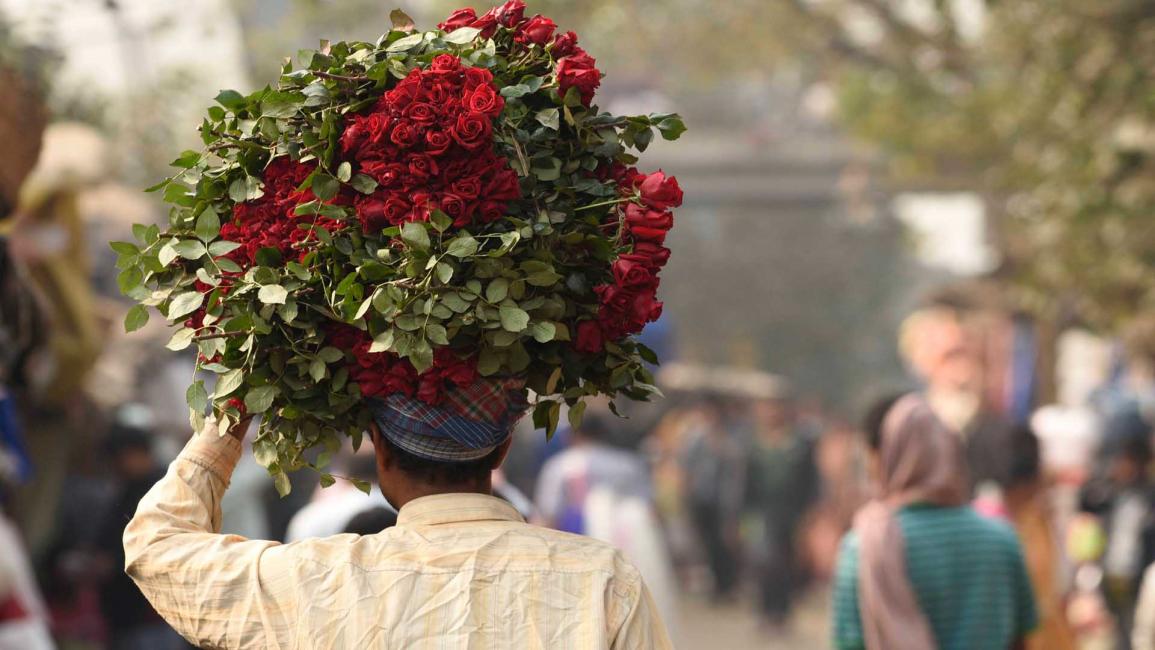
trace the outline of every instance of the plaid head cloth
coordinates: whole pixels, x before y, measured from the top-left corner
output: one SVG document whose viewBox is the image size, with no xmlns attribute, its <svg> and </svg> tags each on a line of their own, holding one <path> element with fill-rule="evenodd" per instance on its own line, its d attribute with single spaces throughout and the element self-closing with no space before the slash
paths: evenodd
<svg viewBox="0 0 1155 650">
<path fill-rule="evenodd" d="M 367 403 L 382 434 L 398 447 L 417 456 L 431 460 L 447 462 L 464 462 L 484 457 L 505 440 L 528 407 L 523 380 L 508 379 L 504 380 L 479 380 L 470 386 L 449 391 L 442 405 L 434 406 L 402 394 L 394 394 L 384 398 L 370 398 Z"/>
</svg>

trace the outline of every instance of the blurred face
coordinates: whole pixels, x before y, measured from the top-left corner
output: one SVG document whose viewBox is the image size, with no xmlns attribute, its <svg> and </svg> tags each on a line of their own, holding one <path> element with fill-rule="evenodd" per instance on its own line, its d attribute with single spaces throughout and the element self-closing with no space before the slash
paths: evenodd
<svg viewBox="0 0 1155 650">
<path fill-rule="evenodd" d="M 753 403 L 753 414 L 755 421 L 764 429 L 777 429 L 785 426 L 790 423 L 793 418 L 793 407 L 787 400 L 765 399 Z"/>
<path fill-rule="evenodd" d="M 147 475 L 152 472 L 154 465 L 153 457 L 148 449 L 128 448 L 119 452 L 114 459 L 114 464 L 117 474 L 124 478 L 129 479 L 139 478 Z"/>
</svg>

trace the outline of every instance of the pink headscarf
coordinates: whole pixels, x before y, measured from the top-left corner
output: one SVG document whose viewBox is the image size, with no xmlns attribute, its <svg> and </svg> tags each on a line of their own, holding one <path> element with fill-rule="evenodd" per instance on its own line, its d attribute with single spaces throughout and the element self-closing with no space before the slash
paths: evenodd
<svg viewBox="0 0 1155 650">
<path fill-rule="evenodd" d="M 959 437 L 942 423 L 921 396 L 910 394 L 898 400 L 887 413 L 882 426 L 880 450 L 880 489 L 875 498 L 856 513 L 854 525 L 860 541 L 859 579 L 859 599 L 866 646 L 870 650 L 936 650 L 937 644 L 928 620 L 917 601 L 907 572 L 905 544 L 896 514 L 904 506 L 917 503 L 946 507 L 963 505 L 967 500 L 967 480 L 964 456 Z"/>
</svg>

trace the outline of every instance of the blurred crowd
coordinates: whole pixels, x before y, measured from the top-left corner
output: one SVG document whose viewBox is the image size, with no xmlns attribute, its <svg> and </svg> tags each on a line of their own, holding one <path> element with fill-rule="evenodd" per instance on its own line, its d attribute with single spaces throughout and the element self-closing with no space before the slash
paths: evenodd
<svg viewBox="0 0 1155 650">
<path fill-rule="evenodd" d="M 1102 341 L 1081 333 L 1059 342 L 1062 355 L 1048 366 L 1064 385 L 1039 409 L 1041 346 L 1031 325 L 1015 314 L 937 298 L 912 314 L 895 338 L 912 373 L 910 386 L 865 386 L 863 406 L 877 396 L 874 425 L 795 392 L 788 379 L 755 369 L 675 363 L 661 369 L 657 379 L 668 397 L 656 404 L 623 406 L 623 420 L 603 405 L 592 405 L 577 428 L 565 426 L 549 441 L 525 422 L 495 489 L 533 522 L 609 541 L 640 568 L 676 640 L 679 601 L 694 597 L 721 607 L 748 607 L 752 623 L 778 637 L 790 637 L 793 613 L 805 592 L 838 582 L 840 566 L 873 561 L 866 545 L 854 557 L 843 537 L 865 543 L 857 512 L 894 486 L 885 460 L 923 452 L 919 445 L 945 430 L 957 446 L 964 485 L 939 501 L 925 495 L 888 501 L 892 510 L 923 503 L 964 507 L 1013 531 L 1029 583 L 1028 599 L 1035 615 L 1027 647 L 1051 650 L 1080 647 L 1155 648 L 1155 483 L 1151 428 L 1155 418 L 1155 330 L 1139 327 L 1125 341 Z M 100 138 L 81 126 L 55 125 L 45 133 L 42 111 L 17 77 L 0 79 L 7 92 L 0 126 L 0 281 L 0 648 L 160 649 L 184 646 L 123 573 L 123 526 L 189 434 L 183 397 L 193 369 L 192 356 L 166 352 L 164 325 L 154 322 L 128 340 L 117 323 L 124 312 L 108 240 L 128 238 L 129 223 L 153 218 L 134 193 L 103 178 Z M 223 532 L 283 541 L 343 533 L 372 534 L 392 525 L 397 514 L 374 487 L 367 496 L 345 480 L 322 490 L 315 474 L 297 473 L 290 496 L 281 499 L 249 451 L 223 503 Z M 881 431 L 896 394 L 916 390 L 942 425 Z M 335 460 L 334 474 L 375 483 L 373 454 L 344 448 Z M 843 612 L 836 598 L 834 628 L 871 626 L 857 604 Z M 910 515 L 900 515 L 910 549 L 919 544 Z M 935 481 L 934 467 L 918 467 L 914 481 Z M 910 581 L 918 598 L 921 580 L 912 561 Z M 930 615 L 932 628 L 948 624 Z"/>
</svg>

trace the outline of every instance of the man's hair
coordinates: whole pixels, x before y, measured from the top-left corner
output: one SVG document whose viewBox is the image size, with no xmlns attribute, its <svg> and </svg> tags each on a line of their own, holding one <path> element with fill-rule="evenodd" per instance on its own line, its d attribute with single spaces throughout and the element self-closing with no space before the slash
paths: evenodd
<svg viewBox="0 0 1155 650">
<path fill-rule="evenodd" d="M 116 457 L 125 452 L 136 451 L 152 453 L 152 437 L 148 431 L 140 427 L 122 423 L 117 423 L 112 426 L 103 442 L 103 450 L 109 457 Z"/>
<path fill-rule="evenodd" d="M 1031 484 L 1039 478 L 1041 470 L 1041 455 L 1039 441 L 1033 430 L 1027 425 L 1021 425 L 1012 429 L 1010 437 L 1011 457 L 1009 476 L 1009 485 L 1014 486 Z"/>
<path fill-rule="evenodd" d="M 496 466 L 501 453 L 500 448 L 495 449 L 487 455 L 476 460 L 460 462 L 450 462 L 430 460 L 415 455 L 399 447 L 382 434 L 378 438 L 388 449 L 391 457 L 402 471 L 412 477 L 433 485 L 453 485 L 484 480 Z"/>
<path fill-rule="evenodd" d="M 906 394 L 901 392 L 888 395 L 875 401 L 865 414 L 862 424 L 862 430 L 869 448 L 876 451 L 880 449 L 882 441 L 882 429 L 886 416 L 898 400 Z"/>
<path fill-rule="evenodd" d="M 379 533 L 395 525 L 397 520 L 397 513 L 385 507 L 374 507 L 359 513 L 350 519 L 343 532 L 361 535 L 371 535 Z"/>
</svg>

